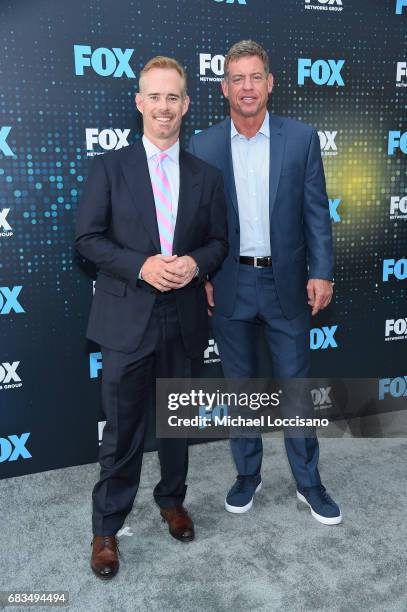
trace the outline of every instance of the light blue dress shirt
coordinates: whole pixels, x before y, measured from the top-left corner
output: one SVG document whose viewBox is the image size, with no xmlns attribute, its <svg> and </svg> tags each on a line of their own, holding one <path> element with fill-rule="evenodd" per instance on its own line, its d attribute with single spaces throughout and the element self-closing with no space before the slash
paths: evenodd
<svg viewBox="0 0 407 612">
<path fill-rule="evenodd" d="M 233 166 L 239 213 L 240 235 L 240 255 L 249 256 L 270 256 L 269 182 L 270 146 L 269 112 L 267 112 L 263 123 L 256 135 L 251 138 L 247 138 L 238 132 L 232 120 L 231 123 L 231 143 Z"/>
</svg>

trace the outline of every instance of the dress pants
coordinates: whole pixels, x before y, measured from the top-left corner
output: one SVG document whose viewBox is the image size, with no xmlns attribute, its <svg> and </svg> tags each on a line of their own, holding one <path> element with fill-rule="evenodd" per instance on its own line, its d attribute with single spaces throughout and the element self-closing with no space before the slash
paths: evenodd
<svg viewBox="0 0 407 612">
<path fill-rule="evenodd" d="M 256 378 L 256 326 L 262 325 L 273 362 L 274 376 L 278 378 L 307 378 L 309 374 L 310 360 L 309 335 L 310 315 L 308 309 L 293 319 L 284 318 L 277 295 L 272 267 L 261 268 L 240 264 L 235 308 L 232 316 L 227 318 L 216 313 L 216 291 L 214 296 L 215 302 L 215 312 L 212 318 L 212 326 L 222 362 L 223 371 L 226 378 Z M 290 466 L 295 480 L 300 487 L 307 487 L 317 485 L 321 482 L 318 470 L 319 446 L 316 437 L 285 437 L 285 445 Z M 260 474 L 263 452 L 261 436 L 254 436 L 249 438 L 239 437 L 231 438 L 231 449 L 238 473 L 244 476 Z"/>
<path fill-rule="evenodd" d="M 131 511 L 139 485 L 148 407 L 151 403 L 156 378 L 191 377 L 191 363 L 185 352 L 181 336 L 174 292 L 157 294 L 155 305 L 141 344 L 134 353 L 124 353 L 101 347 L 103 363 L 102 382 L 102 403 L 106 418 L 99 458 L 101 468 L 99 480 L 93 489 L 93 505 L 92 522 L 94 535 L 114 535 L 122 526 L 127 515 Z M 188 466 L 188 439 L 157 439 L 158 453 L 161 469 L 161 479 L 154 489 L 154 499 L 160 507 L 171 507 L 181 505 L 187 492 L 185 483 Z"/>
</svg>

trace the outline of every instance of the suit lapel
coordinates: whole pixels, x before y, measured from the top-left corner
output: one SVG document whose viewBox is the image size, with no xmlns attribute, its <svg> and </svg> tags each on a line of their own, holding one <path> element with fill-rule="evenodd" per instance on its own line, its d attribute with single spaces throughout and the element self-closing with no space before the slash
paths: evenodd
<svg viewBox="0 0 407 612">
<path fill-rule="evenodd" d="M 271 218 L 275 203 L 285 149 L 285 142 L 286 138 L 283 130 L 281 121 L 270 114 L 270 160 L 269 183 L 269 217 Z"/>
<path fill-rule="evenodd" d="M 173 254 L 183 255 L 183 248 L 182 243 L 183 237 L 188 236 L 189 227 L 193 222 L 199 203 L 199 176 L 197 168 L 190 157 L 180 148 L 179 164 L 180 166 L 180 183 L 178 207 L 173 244 Z"/>
<path fill-rule="evenodd" d="M 161 250 L 154 198 L 145 150 L 141 140 L 135 143 L 128 151 L 129 155 L 121 162 L 123 174 L 134 201 L 142 217 L 145 227 L 151 238 L 154 245 L 160 254 Z"/>
<path fill-rule="evenodd" d="M 237 216 L 238 216 L 238 205 L 236 188 L 233 167 L 233 162 L 231 144 L 231 120 L 229 116 L 221 125 L 224 131 L 222 144 L 227 155 L 221 155 L 224 164 L 223 171 L 225 182 L 225 189 L 227 190 Z"/>
</svg>

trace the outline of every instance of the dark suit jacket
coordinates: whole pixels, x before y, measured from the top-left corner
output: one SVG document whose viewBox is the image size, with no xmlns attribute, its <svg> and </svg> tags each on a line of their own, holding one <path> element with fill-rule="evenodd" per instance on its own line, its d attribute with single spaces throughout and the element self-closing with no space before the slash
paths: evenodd
<svg viewBox="0 0 407 612">
<path fill-rule="evenodd" d="M 138 348 L 151 315 L 157 292 L 152 286 L 138 280 L 139 271 L 147 258 L 161 252 L 154 200 L 145 150 L 141 140 L 133 145 L 98 157 L 93 160 L 91 169 L 79 207 L 76 231 L 76 247 L 80 254 L 97 265 L 99 270 L 87 333 L 89 339 L 114 350 L 132 352 Z M 215 272 L 227 254 L 226 206 L 221 172 L 186 152 L 180 150 L 180 190 L 173 250 L 174 254 L 193 256 L 201 270 L 199 276 L 183 289 L 174 290 L 184 345 L 190 357 L 200 356 L 207 345 L 208 335 L 208 321 L 204 285 L 204 277 Z"/>
<path fill-rule="evenodd" d="M 270 242 L 276 288 L 284 315 L 289 319 L 295 317 L 307 308 L 306 285 L 308 278 L 333 279 L 333 254 L 330 215 L 318 135 L 315 129 L 303 123 L 270 114 L 270 181 L 269 192 Z M 240 242 L 238 206 L 232 162 L 230 128 L 231 122 L 229 117 L 220 123 L 192 137 L 188 148 L 193 154 L 219 168 L 223 173 L 228 204 L 229 253 L 221 268 L 212 278 L 214 284 L 216 312 L 228 316 L 232 316 L 236 296 Z"/>
</svg>

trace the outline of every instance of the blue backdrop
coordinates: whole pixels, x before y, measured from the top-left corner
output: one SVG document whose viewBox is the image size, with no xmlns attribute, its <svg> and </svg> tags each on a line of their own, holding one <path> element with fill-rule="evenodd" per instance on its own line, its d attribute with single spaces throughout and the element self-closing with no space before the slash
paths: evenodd
<svg viewBox="0 0 407 612">
<path fill-rule="evenodd" d="M 152 3 L 145 0 L 72 0 L 68 3 L 45 0 L 3 1 L 0 6 L 0 33 L 4 44 L 0 66 L 0 477 L 96 461 L 101 424 L 99 389 L 101 366 L 99 348 L 86 343 L 84 336 L 92 294 L 94 269 L 74 257 L 73 238 L 76 210 L 92 156 L 129 144 L 141 136 L 141 119 L 133 104 L 140 68 L 156 53 L 174 56 L 186 67 L 192 104 L 184 122 L 182 140 L 185 145 L 192 133 L 221 120 L 228 111 L 220 91 L 224 55 L 231 44 L 243 38 L 254 38 L 268 49 L 276 84 L 270 103 L 271 111 L 307 122 L 318 128 L 327 180 L 336 256 L 335 297 L 333 304 L 315 319 L 309 336 L 315 377 L 378 377 L 376 400 L 386 409 L 398 409 L 406 399 L 406 355 L 407 203 L 406 180 L 407 130 L 405 107 L 407 79 L 406 36 L 407 0 L 166 0 Z M 207 350 L 195 367 L 197 376 L 218 376 L 221 371 L 215 342 L 209 337 Z M 259 341 L 263 375 L 271 372 L 268 356 Z M 154 447 L 154 423 L 151 419 L 147 447 Z"/>
</svg>

